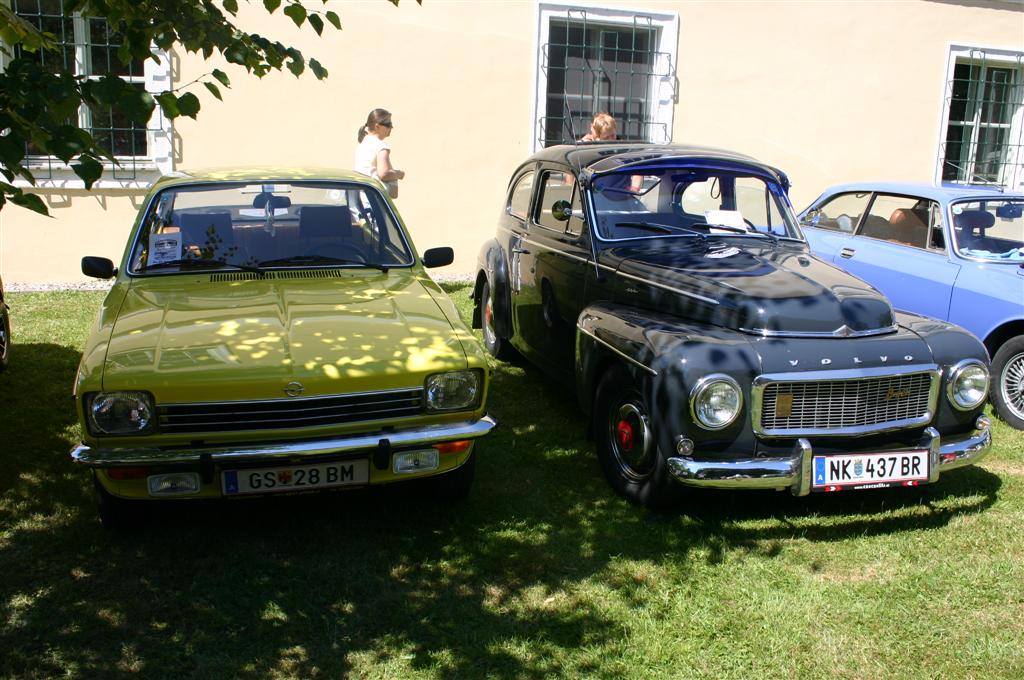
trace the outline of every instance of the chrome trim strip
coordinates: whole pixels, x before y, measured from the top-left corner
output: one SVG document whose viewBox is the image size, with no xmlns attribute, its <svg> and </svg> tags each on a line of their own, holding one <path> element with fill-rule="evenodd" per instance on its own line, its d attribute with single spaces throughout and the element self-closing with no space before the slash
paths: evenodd
<svg viewBox="0 0 1024 680">
<path fill-rule="evenodd" d="M 808 496 L 812 487 L 813 448 L 807 439 L 799 439 L 795 445 L 791 457 L 777 457 L 723 459 L 719 458 L 713 460 L 674 456 L 667 459 L 669 471 L 677 481 L 685 485 L 724 489 L 791 489 L 795 496 Z M 976 423 L 976 429 L 965 435 L 954 435 L 945 440 L 931 427 L 926 434 L 920 446 L 905 450 L 930 449 L 930 483 L 936 481 L 941 473 L 967 465 L 976 463 L 989 453 L 992 441 L 989 418 L 980 417 Z"/>
<path fill-rule="evenodd" d="M 630 274 L 625 273 L 613 267 L 599 263 L 599 267 L 618 275 L 642 283 L 654 286 L 675 293 L 714 305 L 720 305 L 719 301 L 711 298 L 669 286 L 650 279 L 647 279 Z"/>
<path fill-rule="evenodd" d="M 751 425 L 756 435 L 765 437 L 838 436 L 851 436 L 891 431 L 930 423 L 936 413 L 941 381 L 942 369 L 936 364 L 915 365 L 853 369 L 827 370 L 787 373 L 763 374 L 754 379 L 751 389 Z M 927 412 L 919 417 L 855 427 L 821 428 L 795 428 L 765 430 L 761 425 L 764 391 L 768 384 L 791 382 L 833 382 L 884 377 L 893 377 L 915 373 L 931 373 Z"/>
<path fill-rule="evenodd" d="M 894 324 L 888 327 L 861 331 L 852 331 L 846 324 L 833 331 L 810 331 L 806 332 L 794 331 L 778 331 L 763 329 L 737 328 L 740 332 L 764 337 L 781 338 L 852 338 L 867 337 L 892 333 L 898 331 L 898 325 Z"/>
<path fill-rule="evenodd" d="M 591 262 L 590 258 L 583 258 L 560 250 L 556 250 L 550 246 L 527 238 L 520 238 L 521 242 L 527 243 L 531 245 L 543 248 L 548 251 L 557 253 L 560 256 L 567 257 L 587 264 Z"/>
<path fill-rule="evenodd" d="M 240 462 L 281 459 L 289 459 L 295 456 L 324 456 L 363 452 L 369 454 L 376 450 L 382 440 L 387 440 L 392 447 L 427 445 L 446 441 L 477 438 L 488 434 L 498 423 L 488 414 L 478 420 L 428 426 L 391 432 L 386 431 L 325 439 L 256 444 L 252 445 L 234 444 L 196 448 L 163 449 L 157 448 L 100 448 L 81 444 L 72 449 L 70 454 L 74 462 L 94 467 L 112 467 L 122 465 L 197 463 L 208 458 L 214 462 Z"/>
<path fill-rule="evenodd" d="M 624 353 L 607 342 L 598 337 L 592 332 L 585 328 L 581 325 L 577 323 L 577 329 L 581 332 L 602 345 L 617 355 L 649 373 L 654 376 L 658 376 L 658 372 L 654 369 L 649 367 Z"/>
</svg>

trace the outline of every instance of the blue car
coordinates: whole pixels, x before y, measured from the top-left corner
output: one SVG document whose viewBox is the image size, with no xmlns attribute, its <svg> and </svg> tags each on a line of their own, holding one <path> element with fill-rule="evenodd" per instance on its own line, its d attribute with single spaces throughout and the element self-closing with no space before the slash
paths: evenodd
<svg viewBox="0 0 1024 680">
<path fill-rule="evenodd" d="M 860 183 L 832 186 L 799 215 L 812 252 L 855 275 L 884 293 L 898 309 L 945 320 L 966 328 L 984 342 L 992 360 L 991 400 L 999 416 L 1018 429 L 1024 429 L 1024 194 L 1003 192 L 997 188 L 907 183 Z"/>
</svg>

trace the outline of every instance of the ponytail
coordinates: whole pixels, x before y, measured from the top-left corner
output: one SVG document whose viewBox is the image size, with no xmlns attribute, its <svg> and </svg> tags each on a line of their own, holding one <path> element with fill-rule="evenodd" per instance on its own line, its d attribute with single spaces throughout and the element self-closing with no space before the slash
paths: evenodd
<svg viewBox="0 0 1024 680">
<path fill-rule="evenodd" d="M 357 141 L 361 143 L 367 134 L 367 130 L 365 126 L 361 126 L 358 130 L 357 135 Z"/>
</svg>

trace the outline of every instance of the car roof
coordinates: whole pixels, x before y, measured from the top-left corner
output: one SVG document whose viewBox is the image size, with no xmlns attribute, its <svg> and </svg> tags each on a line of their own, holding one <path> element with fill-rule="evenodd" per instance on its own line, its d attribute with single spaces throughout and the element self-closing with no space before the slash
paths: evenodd
<svg viewBox="0 0 1024 680">
<path fill-rule="evenodd" d="M 939 185 L 923 182 L 856 182 L 831 186 L 824 193 L 829 195 L 852 192 L 878 192 L 918 196 L 941 202 L 947 202 L 964 198 L 994 197 L 1001 198 L 1024 198 L 1024 194 L 1003 191 L 999 187 L 956 184 L 948 183 Z"/>
<path fill-rule="evenodd" d="M 246 167 L 227 167 L 196 169 L 172 172 L 161 177 L 156 183 L 162 187 L 187 184 L 217 182 L 329 181 L 348 181 L 372 184 L 377 183 L 367 175 L 351 170 L 331 168 L 276 166 L 248 166 Z"/>
<path fill-rule="evenodd" d="M 670 144 L 634 143 L 616 141 L 556 145 L 541 150 L 522 163 L 525 165 L 540 161 L 554 162 L 580 169 L 585 169 L 598 173 L 611 171 L 632 163 L 665 163 L 673 159 L 698 158 L 742 163 L 763 169 L 776 176 L 788 187 L 788 180 L 783 172 L 750 156 L 718 148 L 690 145 Z"/>
</svg>

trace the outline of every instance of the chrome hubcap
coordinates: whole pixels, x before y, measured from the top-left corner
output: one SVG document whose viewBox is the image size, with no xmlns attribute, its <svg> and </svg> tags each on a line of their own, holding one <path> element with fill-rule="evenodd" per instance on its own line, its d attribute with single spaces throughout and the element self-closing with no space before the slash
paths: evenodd
<svg viewBox="0 0 1024 680">
<path fill-rule="evenodd" d="M 628 480 L 639 481 L 648 477 L 653 470 L 652 455 L 653 448 L 652 439 L 648 418 L 639 404 L 634 401 L 628 401 L 621 404 L 610 413 L 608 434 L 613 455 L 620 471 Z"/>
<path fill-rule="evenodd" d="M 1024 419 L 1024 351 L 1012 357 L 1005 366 L 1000 377 L 1000 385 L 1001 395 L 1009 410 L 1019 418 Z"/>
<path fill-rule="evenodd" d="M 491 303 L 489 297 L 485 302 L 483 313 L 483 334 L 485 342 L 490 348 L 495 344 L 496 335 L 493 328 L 493 312 Z"/>
</svg>

